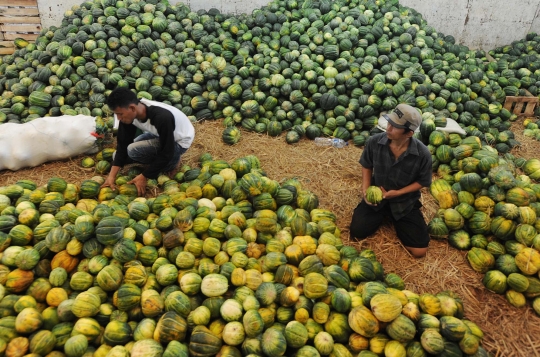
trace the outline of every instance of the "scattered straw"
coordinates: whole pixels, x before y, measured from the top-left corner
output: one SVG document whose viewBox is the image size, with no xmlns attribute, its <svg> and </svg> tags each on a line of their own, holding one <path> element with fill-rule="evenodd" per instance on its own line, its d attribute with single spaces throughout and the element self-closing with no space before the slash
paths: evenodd
<svg viewBox="0 0 540 357">
<path fill-rule="evenodd" d="M 514 133 L 515 139 L 521 143 L 521 145 L 517 147 L 513 148 L 512 152 L 514 155 L 528 159 L 533 158 L 540 158 L 540 142 L 532 138 L 525 137 L 523 134 L 524 129 L 523 122 L 526 118 L 521 118 L 512 123 L 510 130 Z"/>
<path fill-rule="evenodd" d="M 344 242 L 359 249 L 373 249 L 387 272 L 396 272 L 405 280 L 407 289 L 420 293 L 435 293 L 445 290 L 452 290 L 463 299 L 466 318 L 478 324 L 486 334 L 482 345 L 497 357 L 537 356 L 540 349 L 540 319 L 530 307 L 519 309 L 512 307 L 502 296 L 486 291 L 481 282 L 482 276 L 471 269 L 466 260 L 466 253 L 452 248 L 444 241 L 432 241 L 427 256 L 421 259 L 413 259 L 401 245 L 391 224 L 385 222 L 375 236 L 359 242 L 348 238 L 348 228 L 354 207 L 358 204 L 361 185 L 361 168 L 358 162 L 362 150 L 351 145 L 342 149 L 316 147 L 312 141 L 305 140 L 293 145 L 286 144 L 283 136 L 277 138 L 242 131 L 242 140 L 234 146 L 226 146 L 221 139 L 222 127 L 220 122 L 204 122 L 196 124 L 196 138 L 192 146 L 182 158 L 182 163 L 196 166 L 200 155 L 207 152 L 217 159 L 231 161 L 236 158 L 251 154 L 258 156 L 268 176 L 278 181 L 294 177 L 298 178 L 304 186 L 317 194 L 320 200 L 320 206 L 332 210 L 337 215 Z M 45 164 L 38 167 L 14 172 L 0 172 L 0 186 L 14 183 L 20 179 L 31 179 L 40 184 L 45 184 L 50 176 L 59 176 L 77 184 L 95 174 L 79 167 L 80 157 L 70 160 Z M 514 151 L 516 155 L 527 158 L 537 157 L 540 150 L 540 142 L 523 138 L 521 122 L 516 122 L 514 132 L 523 145 Z M 431 219 L 437 210 L 437 204 L 426 188 L 422 190 L 422 211 L 427 220 Z"/>
</svg>

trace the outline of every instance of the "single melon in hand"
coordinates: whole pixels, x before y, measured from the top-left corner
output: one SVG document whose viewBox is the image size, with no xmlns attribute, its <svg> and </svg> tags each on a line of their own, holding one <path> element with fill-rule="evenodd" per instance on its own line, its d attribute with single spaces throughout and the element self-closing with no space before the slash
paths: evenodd
<svg viewBox="0 0 540 357">
<path fill-rule="evenodd" d="M 377 186 L 369 186 L 365 193 L 364 197 L 365 197 L 366 201 L 372 204 L 378 204 L 382 201 L 383 197 L 383 193 L 381 189 Z"/>
</svg>

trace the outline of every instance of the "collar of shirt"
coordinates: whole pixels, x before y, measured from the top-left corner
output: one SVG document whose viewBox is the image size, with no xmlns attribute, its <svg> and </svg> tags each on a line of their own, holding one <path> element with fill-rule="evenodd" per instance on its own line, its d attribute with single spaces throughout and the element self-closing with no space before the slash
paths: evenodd
<svg viewBox="0 0 540 357">
<path fill-rule="evenodd" d="M 405 153 L 408 154 L 412 154 L 418 156 L 419 156 L 418 144 L 416 140 L 412 137 L 409 145 Z M 389 145 L 390 141 L 386 135 L 383 135 L 378 141 L 377 143 L 381 145 Z"/>
</svg>

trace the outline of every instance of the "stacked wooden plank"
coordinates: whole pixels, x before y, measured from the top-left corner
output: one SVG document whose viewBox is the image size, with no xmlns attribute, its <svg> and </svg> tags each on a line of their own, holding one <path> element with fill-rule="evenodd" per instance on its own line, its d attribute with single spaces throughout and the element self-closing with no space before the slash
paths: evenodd
<svg viewBox="0 0 540 357">
<path fill-rule="evenodd" d="M 523 116 L 530 117 L 534 115 L 534 111 L 539 102 L 539 98 L 537 96 L 533 96 L 530 92 L 526 91 L 526 96 L 521 96 L 517 97 L 513 96 L 507 96 L 505 101 L 504 108 L 519 116 Z"/>
<path fill-rule="evenodd" d="M 13 53 L 15 49 L 13 40 L 17 38 L 22 38 L 28 41 L 34 41 L 38 36 L 41 30 L 41 21 L 37 4 L 37 0 L 0 0 L 0 55 L 9 54 Z"/>
</svg>

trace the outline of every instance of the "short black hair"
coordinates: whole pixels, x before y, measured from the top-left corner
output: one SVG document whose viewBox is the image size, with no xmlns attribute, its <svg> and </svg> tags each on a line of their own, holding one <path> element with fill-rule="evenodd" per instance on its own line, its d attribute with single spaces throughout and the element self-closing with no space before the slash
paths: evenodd
<svg viewBox="0 0 540 357">
<path fill-rule="evenodd" d="M 139 101 L 136 94 L 128 88 L 122 87 L 117 87 L 110 93 L 107 99 L 107 104 L 110 109 L 113 110 L 117 108 L 127 108 L 131 104 L 138 104 Z"/>
</svg>

